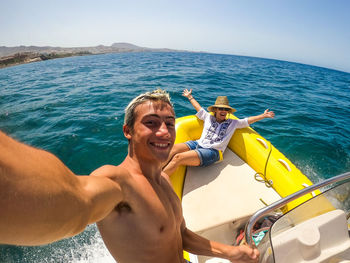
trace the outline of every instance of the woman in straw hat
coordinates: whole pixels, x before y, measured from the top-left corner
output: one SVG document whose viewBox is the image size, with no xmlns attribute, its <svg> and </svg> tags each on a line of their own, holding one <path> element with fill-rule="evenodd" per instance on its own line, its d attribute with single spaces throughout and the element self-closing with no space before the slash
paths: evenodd
<svg viewBox="0 0 350 263">
<path fill-rule="evenodd" d="M 236 129 L 248 127 L 251 124 L 266 118 L 273 118 L 275 115 L 273 111 L 266 109 L 264 113 L 259 115 L 237 120 L 227 118 L 227 114 L 237 111 L 229 105 L 228 98 L 225 96 L 218 96 L 214 105 L 208 107 L 208 111 L 213 113 L 213 115 L 209 114 L 194 98 L 192 95 L 192 90 L 185 89 L 182 95 L 188 99 L 197 112 L 196 116 L 200 119 L 204 121 L 204 126 L 202 134 L 199 140 L 193 141 L 188 141 L 184 143 L 175 144 L 169 156 L 168 162 L 162 170 L 169 175 L 173 173 L 179 165 L 192 166 L 207 166 L 221 160 L 224 152 L 233 134 Z"/>
</svg>

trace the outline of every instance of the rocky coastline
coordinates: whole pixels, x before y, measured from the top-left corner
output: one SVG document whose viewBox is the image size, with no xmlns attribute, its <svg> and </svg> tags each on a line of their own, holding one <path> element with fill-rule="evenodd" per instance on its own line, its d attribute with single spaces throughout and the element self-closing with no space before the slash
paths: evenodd
<svg viewBox="0 0 350 263">
<path fill-rule="evenodd" d="M 36 62 L 51 59 L 75 56 L 80 56 L 100 54 L 111 53 L 134 52 L 186 52 L 182 50 L 176 50 L 164 48 L 152 48 L 140 47 L 132 44 L 126 43 L 115 43 L 110 46 L 106 46 L 102 45 L 91 47 L 74 47 L 70 48 L 54 47 L 47 46 L 43 47 L 33 46 L 26 46 L 10 47 L 0 46 L 0 68 L 2 68 L 22 64 Z"/>
<path fill-rule="evenodd" d="M 46 53 L 24 52 L 20 52 L 9 56 L 0 57 L 0 68 L 2 68 L 16 65 L 29 63 L 47 60 L 50 59 L 61 58 L 65 57 L 76 56 L 90 55 L 92 54 L 88 52 L 66 53 Z"/>
</svg>

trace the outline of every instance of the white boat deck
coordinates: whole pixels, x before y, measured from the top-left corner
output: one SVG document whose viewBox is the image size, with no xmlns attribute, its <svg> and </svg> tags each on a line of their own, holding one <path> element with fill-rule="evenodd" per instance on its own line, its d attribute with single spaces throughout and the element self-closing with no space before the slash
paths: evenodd
<svg viewBox="0 0 350 263">
<path fill-rule="evenodd" d="M 248 217 L 261 208 L 265 206 L 263 202 L 270 204 L 280 199 L 280 196 L 271 188 L 267 188 L 264 183 L 259 182 L 254 179 L 255 171 L 247 164 L 228 148 L 225 152 L 223 161 L 205 168 L 197 167 L 188 167 L 184 186 L 182 202 L 184 215 L 187 227 L 195 232 L 199 232 L 230 222 L 238 221 Z"/>
</svg>

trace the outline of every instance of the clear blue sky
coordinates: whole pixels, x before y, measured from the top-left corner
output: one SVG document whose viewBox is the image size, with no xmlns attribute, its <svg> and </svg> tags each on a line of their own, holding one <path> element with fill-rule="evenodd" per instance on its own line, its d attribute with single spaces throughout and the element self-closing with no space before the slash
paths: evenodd
<svg viewBox="0 0 350 263">
<path fill-rule="evenodd" d="M 179 49 L 270 58 L 297 62 L 331 68 L 350 72 L 350 1 L 346 0 L 166 0 L 123 0 L 0 0 L 0 46 L 36 45 L 41 47 L 46 45 L 67 47 L 80 46 L 110 45 L 116 42 L 127 42 L 146 47 Z"/>
</svg>

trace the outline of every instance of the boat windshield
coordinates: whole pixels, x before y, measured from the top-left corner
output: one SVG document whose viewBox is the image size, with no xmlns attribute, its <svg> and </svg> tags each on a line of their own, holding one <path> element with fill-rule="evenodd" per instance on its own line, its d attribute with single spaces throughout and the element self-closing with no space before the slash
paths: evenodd
<svg viewBox="0 0 350 263">
<path fill-rule="evenodd" d="M 331 256 L 328 251 L 325 255 L 324 251 L 329 248 L 324 248 L 328 242 L 332 246 L 337 242 L 342 244 L 341 252 L 341 256 L 336 256 L 343 259 L 344 253 L 347 253 L 346 260 L 350 260 L 350 241 L 348 231 L 350 212 L 350 181 L 346 181 L 332 186 L 327 189 L 321 189 L 322 193 L 302 204 L 285 214 L 279 216 L 270 229 L 269 233 L 260 243 L 258 247 L 261 254 L 260 262 L 268 263 L 277 262 L 304 262 L 310 260 L 317 260 L 315 262 L 330 262 Z M 332 240 L 335 236 L 338 238 L 343 238 L 343 240 Z M 332 262 L 346 262 L 341 260 Z"/>
</svg>

